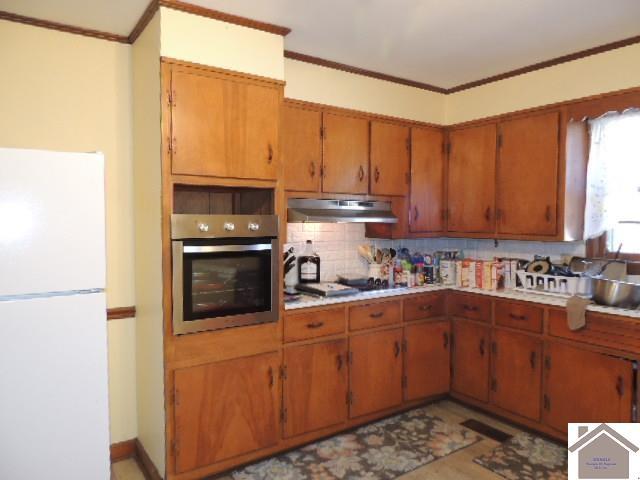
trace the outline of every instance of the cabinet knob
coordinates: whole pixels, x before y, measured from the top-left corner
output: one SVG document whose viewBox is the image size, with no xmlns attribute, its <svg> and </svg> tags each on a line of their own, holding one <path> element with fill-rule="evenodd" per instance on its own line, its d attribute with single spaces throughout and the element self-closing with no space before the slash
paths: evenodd
<svg viewBox="0 0 640 480">
<path fill-rule="evenodd" d="M 480 341 L 479 348 L 480 355 L 483 356 L 485 355 L 485 340 L 483 337 Z"/>
<path fill-rule="evenodd" d="M 376 183 L 379 181 L 380 177 L 380 171 L 378 167 L 376 166 L 374 175 L 374 179 Z"/>
<path fill-rule="evenodd" d="M 551 222 L 552 217 L 551 213 L 551 208 L 548 204 L 545 211 L 545 218 L 547 222 Z"/>
<path fill-rule="evenodd" d="M 315 162 L 310 162 L 310 167 L 309 171 L 310 175 L 312 178 L 315 177 L 315 172 L 316 174 L 315 167 Z"/>
<path fill-rule="evenodd" d="M 248 229 L 251 231 L 258 231 L 260 228 L 260 224 L 251 222 L 253 223 L 251 223 L 248 224 Z"/>
<path fill-rule="evenodd" d="M 271 164 L 273 160 L 273 148 L 271 144 L 269 144 L 268 147 L 268 163 Z"/>
<path fill-rule="evenodd" d="M 447 349 L 449 344 L 449 336 L 448 332 L 444 332 L 443 335 L 443 340 L 444 348 Z"/>
<path fill-rule="evenodd" d="M 234 231 L 235 229 L 235 224 L 231 222 L 228 222 L 224 223 L 223 227 L 225 231 Z"/>
<path fill-rule="evenodd" d="M 486 221 L 490 221 L 491 219 L 491 208 L 489 207 L 487 207 L 485 213 L 485 217 Z"/>
<path fill-rule="evenodd" d="M 394 351 L 395 349 L 394 356 L 397 358 L 400 354 L 401 350 L 400 343 L 397 341 L 395 341 L 394 346 Z"/>
<path fill-rule="evenodd" d="M 414 220 L 417 221 L 419 217 L 419 211 L 417 206 L 414 206 Z"/>
<path fill-rule="evenodd" d="M 364 169 L 362 165 L 359 168 L 359 181 L 363 181 L 364 177 Z"/>
</svg>

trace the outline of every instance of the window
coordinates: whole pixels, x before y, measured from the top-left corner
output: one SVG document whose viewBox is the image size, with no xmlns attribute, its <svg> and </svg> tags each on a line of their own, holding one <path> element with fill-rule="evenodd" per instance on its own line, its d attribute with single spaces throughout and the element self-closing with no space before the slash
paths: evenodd
<svg viewBox="0 0 640 480">
<path fill-rule="evenodd" d="M 640 259 L 640 110 L 634 110 L 621 113 L 608 114 L 590 121 L 591 142 L 587 178 L 587 201 L 585 215 L 585 238 L 600 238 L 600 255 L 618 251 L 628 258 Z"/>
</svg>

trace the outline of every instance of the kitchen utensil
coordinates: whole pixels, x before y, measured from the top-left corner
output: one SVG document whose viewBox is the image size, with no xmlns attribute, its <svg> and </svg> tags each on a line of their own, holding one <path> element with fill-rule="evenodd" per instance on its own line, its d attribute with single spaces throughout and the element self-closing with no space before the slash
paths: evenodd
<svg viewBox="0 0 640 480">
<path fill-rule="evenodd" d="M 297 289 L 303 291 L 322 296 L 329 297 L 359 293 L 359 291 L 355 288 L 335 283 L 327 282 L 321 282 L 319 283 L 313 283 L 301 284 L 297 286 Z"/>
<path fill-rule="evenodd" d="M 337 279 L 338 283 L 349 286 L 357 287 L 366 286 L 367 284 L 367 277 L 364 275 L 356 273 L 346 273 L 344 274 L 338 274 Z"/>
<path fill-rule="evenodd" d="M 382 263 L 383 255 L 382 250 L 380 249 L 376 249 L 376 251 L 375 262 L 379 264 Z"/>
<path fill-rule="evenodd" d="M 283 256 L 283 260 L 286 261 L 290 255 L 292 255 L 294 251 L 294 247 L 290 247 L 289 249 L 284 252 Z"/>
<path fill-rule="evenodd" d="M 397 253 L 395 249 L 391 248 L 388 250 L 390 251 L 390 255 L 392 260 L 397 256 Z"/>
<path fill-rule="evenodd" d="M 372 259 L 370 247 L 365 245 L 359 245 L 358 247 L 358 251 L 361 256 L 366 259 L 368 263 L 373 263 L 373 259 Z"/>
<path fill-rule="evenodd" d="M 552 265 L 549 258 L 536 257 L 533 261 L 529 262 L 525 269 L 527 273 L 548 274 L 552 267 Z"/>
<path fill-rule="evenodd" d="M 284 271 L 285 275 L 292 269 L 294 268 L 295 264 L 296 257 L 295 255 L 291 255 L 286 261 L 284 265 Z"/>
<path fill-rule="evenodd" d="M 622 308 L 635 309 L 640 306 L 640 284 L 600 278 L 593 278 L 594 291 L 593 298 L 597 304 Z"/>
</svg>

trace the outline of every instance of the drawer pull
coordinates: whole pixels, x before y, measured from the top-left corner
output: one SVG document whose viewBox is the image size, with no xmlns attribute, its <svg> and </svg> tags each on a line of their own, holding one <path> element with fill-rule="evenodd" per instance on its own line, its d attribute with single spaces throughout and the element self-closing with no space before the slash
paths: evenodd
<svg viewBox="0 0 640 480">
<path fill-rule="evenodd" d="M 443 335 L 444 344 L 444 348 L 447 349 L 449 344 L 449 336 L 448 332 L 444 332 Z"/>
<path fill-rule="evenodd" d="M 383 316 L 384 314 L 384 312 L 374 312 L 376 313 L 371 313 L 369 316 L 372 318 L 379 318 Z"/>
<path fill-rule="evenodd" d="M 485 352 L 485 340 L 483 337 L 480 341 L 479 350 L 481 356 L 484 356 Z"/>
<path fill-rule="evenodd" d="M 623 396 L 625 392 L 624 381 L 622 377 L 623 376 L 618 376 L 617 379 L 616 386 L 616 390 L 619 396 L 621 397 Z"/>
<path fill-rule="evenodd" d="M 471 312 L 476 312 L 478 311 L 478 307 L 476 306 L 472 306 L 465 304 L 462 305 L 463 310 Z"/>
<path fill-rule="evenodd" d="M 395 353 L 394 351 L 394 356 L 397 358 L 400 354 L 401 350 L 400 343 L 397 341 L 395 341 L 394 345 Z"/>
<path fill-rule="evenodd" d="M 509 316 L 511 319 L 521 321 L 525 321 L 527 320 L 527 316 L 525 315 L 519 315 L 512 313 L 510 313 Z"/>
<path fill-rule="evenodd" d="M 532 369 L 535 370 L 536 366 L 537 355 L 535 351 L 532 351 L 530 354 L 530 364 Z"/>
<path fill-rule="evenodd" d="M 423 311 L 427 311 L 431 310 L 433 305 L 431 304 L 427 304 L 425 305 L 421 305 L 419 308 L 419 310 Z"/>
<path fill-rule="evenodd" d="M 343 365 L 343 361 L 342 354 L 338 354 L 336 358 L 337 360 L 337 370 L 339 371 L 342 369 Z"/>
<path fill-rule="evenodd" d="M 269 381 L 269 387 L 272 388 L 274 384 L 274 372 L 272 367 L 269 367 L 268 371 Z"/>
<path fill-rule="evenodd" d="M 312 329 L 316 329 L 322 327 L 324 324 L 323 320 L 318 322 L 314 322 L 307 324 L 307 328 Z"/>
</svg>

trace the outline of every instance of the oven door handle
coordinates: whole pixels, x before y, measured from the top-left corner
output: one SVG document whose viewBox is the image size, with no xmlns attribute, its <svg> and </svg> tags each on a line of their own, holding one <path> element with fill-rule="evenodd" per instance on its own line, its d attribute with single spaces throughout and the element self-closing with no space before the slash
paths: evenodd
<svg viewBox="0 0 640 480">
<path fill-rule="evenodd" d="M 265 243 L 263 244 L 237 245 L 221 245 L 217 246 L 207 245 L 183 245 L 183 253 L 215 253 L 234 252 L 257 251 L 269 251 L 273 249 L 271 243 Z"/>
</svg>

